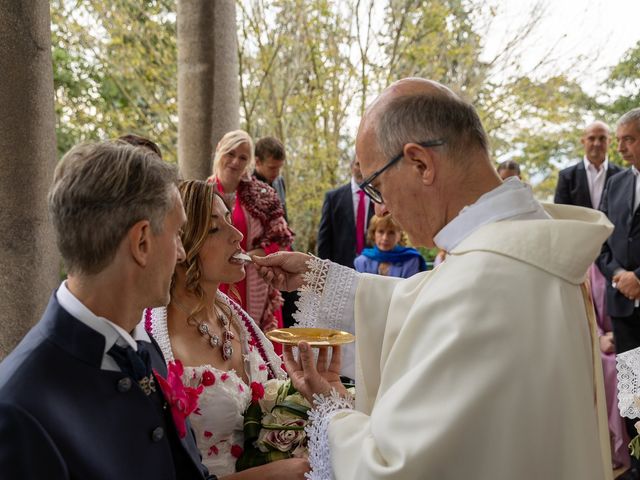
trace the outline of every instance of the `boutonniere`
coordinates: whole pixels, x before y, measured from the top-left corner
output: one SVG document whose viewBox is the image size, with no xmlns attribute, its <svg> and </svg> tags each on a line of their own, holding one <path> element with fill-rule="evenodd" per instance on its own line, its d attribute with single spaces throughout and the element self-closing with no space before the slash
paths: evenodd
<svg viewBox="0 0 640 480">
<path fill-rule="evenodd" d="M 179 437 L 184 438 L 186 434 L 186 418 L 192 413 L 199 414 L 198 405 L 198 399 L 204 388 L 202 384 L 196 388 L 185 386 L 182 380 L 182 375 L 184 371 L 182 363 L 178 360 L 167 364 L 168 373 L 165 379 L 153 368 L 153 372 L 165 398 L 170 407 L 173 419 L 176 426 Z"/>
</svg>

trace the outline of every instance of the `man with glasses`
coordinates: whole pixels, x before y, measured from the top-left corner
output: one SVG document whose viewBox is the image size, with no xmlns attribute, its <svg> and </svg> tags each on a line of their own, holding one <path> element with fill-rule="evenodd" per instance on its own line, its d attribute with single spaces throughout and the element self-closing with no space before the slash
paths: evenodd
<svg viewBox="0 0 640 480">
<path fill-rule="evenodd" d="M 280 254 L 256 260 L 265 279 L 283 288 L 302 288 L 301 324 L 355 330 L 357 341 L 355 404 L 338 381 L 339 349 L 321 353 L 316 364 L 308 343 L 299 343 L 300 356 L 296 360 L 290 347 L 285 347 L 285 363 L 296 388 L 314 402 L 309 433 L 312 478 L 361 479 L 582 479 L 597 480 L 612 478 L 600 362 L 581 287 L 586 271 L 612 227 L 599 211 L 552 205 L 545 208 L 533 198 L 530 188 L 514 178 L 501 182 L 490 158 L 487 137 L 475 109 L 442 84 L 413 77 L 392 84 L 367 108 L 357 135 L 356 150 L 365 179 L 360 186 L 377 205 L 378 214 L 392 213 L 415 244 L 447 250 L 447 260 L 433 271 L 420 273 L 406 280 L 360 274 L 303 254 Z"/>
</svg>

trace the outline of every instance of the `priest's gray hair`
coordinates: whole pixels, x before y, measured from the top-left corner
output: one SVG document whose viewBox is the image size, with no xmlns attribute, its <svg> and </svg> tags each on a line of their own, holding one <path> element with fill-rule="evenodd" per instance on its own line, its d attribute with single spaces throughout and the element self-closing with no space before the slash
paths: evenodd
<svg viewBox="0 0 640 480">
<path fill-rule="evenodd" d="M 452 95 L 412 94 L 398 97 L 390 101 L 382 110 L 376 126 L 376 135 L 380 149 L 386 158 L 391 158 L 400 153 L 407 143 L 417 143 L 435 140 L 442 140 L 446 143 L 444 147 L 452 157 L 462 162 L 471 150 L 475 151 L 479 149 L 488 155 L 489 141 L 475 108 L 461 99 Z"/>
<path fill-rule="evenodd" d="M 56 241 L 69 273 L 95 274 L 103 270 L 113 259 L 122 240 L 133 225 L 142 220 L 149 220 L 152 232 L 156 234 L 162 233 L 165 217 L 176 204 L 177 196 L 173 187 L 178 185 L 178 173 L 176 167 L 161 160 L 157 154 L 145 147 L 133 146 L 122 141 L 108 141 L 75 146 L 65 155 L 56 168 L 52 185 L 48 197 L 48 205 L 56 236 Z"/>
<path fill-rule="evenodd" d="M 617 126 L 625 125 L 631 123 L 635 123 L 637 128 L 640 130 L 640 107 L 631 110 L 622 115 L 618 121 Z"/>
</svg>

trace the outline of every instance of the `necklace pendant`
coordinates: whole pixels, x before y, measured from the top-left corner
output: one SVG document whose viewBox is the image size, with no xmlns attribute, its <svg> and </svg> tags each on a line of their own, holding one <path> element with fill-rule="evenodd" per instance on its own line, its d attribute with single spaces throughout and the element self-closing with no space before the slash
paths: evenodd
<svg viewBox="0 0 640 480">
<path fill-rule="evenodd" d="M 217 348 L 220 344 L 220 339 L 217 334 L 216 336 L 215 334 L 211 336 L 210 337 L 209 342 L 212 348 Z"/>
<path fill-rule="evenodd" d="M 209 334 L 209 329 L 206 323 L 201 323 L 199 324 L 198 325 L 198 330 L 202 336 Z"/>
<path fill-rule="evenodd" d="M 233 348 L 230 341 L 228 341 L 228 340 L 224 342 L 222 349 L 222 356 L 225 361 L 230 359 L 232 357 L 233 353 Z"/>
<path fill-rule="evenodd" d="M 235 338 L 235 337 L 234 333 L 229 330 L 225 330 L 224 333 L 224 337 L 225 341 L 229 341 Z"/>
</svg>

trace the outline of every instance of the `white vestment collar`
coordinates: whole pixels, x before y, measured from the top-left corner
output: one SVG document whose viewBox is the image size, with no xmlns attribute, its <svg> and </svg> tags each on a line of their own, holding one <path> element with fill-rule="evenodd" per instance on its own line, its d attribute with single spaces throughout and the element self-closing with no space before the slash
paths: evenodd
<svg viewBox="0 0 640 480">
<path fill-rule="evenodd" d="M 510 177 L 499 186 L 483 195 L 474 203 L 463 208 L 458 215 L 441 230 L 434 238 L 435 245 L 449 252 L 462 241 L 483 225 L 504 220 L 546 219 L 550 218 L 541 205 L 533 196 L 530 186 L 521 182 L 517 177 Z"/>
</svg>

